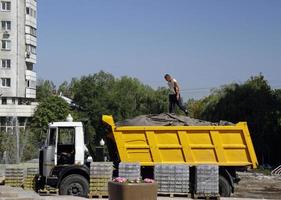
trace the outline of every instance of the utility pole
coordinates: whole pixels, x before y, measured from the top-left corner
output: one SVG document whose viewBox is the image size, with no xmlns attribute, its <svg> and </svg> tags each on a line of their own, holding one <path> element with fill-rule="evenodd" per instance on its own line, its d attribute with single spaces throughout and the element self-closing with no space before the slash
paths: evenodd
<svg viewBox="0 0 281 200">
<path fill-rule="evenodd" d="M 19 136 L 19 130 L 18 119 L 16 115 L 15 120 L 16 120 L 15 124 L 16 138 L 16 163 L 19 164 L 20 162 L 20 151 Z"/>
<path fill-rule="evenodd" d="M 16 138 L 16 154 L 15 152 L 16 156 L 15 154 L 16 158 L 16 164 L 19 164 L 20 162 L 20 140 L 19 142 L 20 138 L 19 131 L 18 118 L 17 116 L 13 116 L 11 121 L 12 123 L 13 133 L 15 134 Z"/>
</svg>

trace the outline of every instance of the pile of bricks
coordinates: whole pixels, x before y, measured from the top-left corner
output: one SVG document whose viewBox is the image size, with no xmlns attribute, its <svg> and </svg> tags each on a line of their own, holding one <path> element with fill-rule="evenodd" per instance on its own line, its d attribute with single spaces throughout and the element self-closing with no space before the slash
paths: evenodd
<svg viewBox="0 0 281 200">
<path fill-rule="evenodd" d="M 90 168 L 90 181 L 89 196 L 90 198 L 94 197 L 98 197 L 100 198 L 104 196 L 108 196 L 108 182 L 112 180 L 113 168 L 113 163 L 111 162 L 92 162 Z"/>
<path fill-rule="evenodd" d="M 130 163 L 122 162 L 118 164 L 120 165 L 119 166 L 118 170 L 119 174 L 119 177 L 125 178 L 132 181 L 137 180 L 139 180 L 141 177 L 141 168 L 139 163 Z"/>
<path fill-rule="evenodd" d="M 210 197 L 214 196 L 215 197 L 219 195 L 219 167 L 216 165 L 197 165 L 195 169 L 195 195 L 201 197 L 207 196 Z"/>
<path fill-rule="evenodd" d="M 187 195 L 189 192 L 189 166 L 184 164 L 173 165 L 171 164 L 160 164 L 155 166 L 154 171 L 154 177 L 158 184 L 158 193 L 161 194 L 183 194 Z"/>
<path fill-rule="evenodd" d="M 22 187 L 24 180 L 24 169 L 22 168 L 6 168 L 5 173 L 5 185 L 7 185 L 13 187 Z"/>
<path fill-rule="evenodd" d="M 26 172 L 26 176 L 24 180 L 24 189 L 31 190 L 36 190 L 36 177 L 38 174 L 38 168 L 27 168 Z"/>
</svg>

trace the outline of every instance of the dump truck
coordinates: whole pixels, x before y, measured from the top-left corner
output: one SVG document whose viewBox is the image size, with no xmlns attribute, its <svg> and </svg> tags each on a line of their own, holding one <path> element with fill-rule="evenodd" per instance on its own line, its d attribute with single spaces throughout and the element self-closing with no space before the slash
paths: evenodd
<svg viewBox="0 0 281 200">
<path fill-rule="evenodd" d="M 256 168 L 258 164 L 256 156 L 250 135 L 246 122 L 241 122 L 234 125 L 220 126 L 116 126 L 113 117 L 108 115 L 103 115 L 102 120 L 106 125 L 110 145 L 108 148 L 115 153 L 112 160 L 116 165 L 119 162 L 137 162 L 141 165 L 143 178 L 149 177 L 153 177 L 153 167 L 157 164 L 186 164 L 193 166 L 204 164 L 215 164 L 219 166 L 219 189 L 221 196 L 230 196 L 234 189 L 234 184 L 240 180 L 235 171 L 250 168 Z M 68 195 L 87 196 L 89 189 L 89 173 L 90 161 L 84 139 L 84 131 L 82 122 L 73 122 L 69 119 L 65 122 L 56 122 L 50 123 L 45 144 L 40 151 L 39 176 L 38 182 L 41 187 L 47 186 L 58 188 L 61 195 Z"/>
</svg>

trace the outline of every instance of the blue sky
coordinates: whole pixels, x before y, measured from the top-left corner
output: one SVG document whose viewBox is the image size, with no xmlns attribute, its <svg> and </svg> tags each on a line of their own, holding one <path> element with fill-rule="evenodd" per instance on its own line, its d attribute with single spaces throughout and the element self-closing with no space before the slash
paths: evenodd
<svg viewBox="0 0 281 200">
<path fill-rule="evenodd" d="M 119 77 L 125 75 L 136 77 L 146 84 L 150 85 L 155 88 L 166 85 L 163 79 L 164 73 L 169 73 L 179 81 L 184 98 L 197 98 L 208 94 L 209 89 L 233 82 L 242 82 L 246 80 L 252 75 L 263 73 L 273 88 L 281 88 L 281 0 L 139 0 L 39 0 L 38 5 L 38 61 L 36 69 L 40 78 L 54 81 L 55 84 L 59 84 L 74 77 L 78 77 L 103 70 Z"/>
</svg>

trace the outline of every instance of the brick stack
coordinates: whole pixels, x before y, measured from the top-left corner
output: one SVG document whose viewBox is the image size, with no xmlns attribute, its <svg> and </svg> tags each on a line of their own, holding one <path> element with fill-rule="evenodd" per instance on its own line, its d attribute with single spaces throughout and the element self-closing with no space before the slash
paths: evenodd
<svg viewBox="0 0 281 200">
<path fill-rule="evenodd" d="M 118 176 L 124 178 L 125 178 L 132 181 L 137 180 L 139 180 L 141 177 L 141 168 L 139 163 L 131 163 L 121 162 L 120 164 L 119 162 L 119 166 L 118 170 L 119 174 Z"/>
<path fill-rule="evenodd" d="M 27 168 L 26 172 L 26 176 L 24 182 L 24 189 L 32 190 L 36 190 L 36 177 L 38 173 L 38 168 Z"/>
<path fill-rule="evenodd" d="M 5 184 L 12 187 L 21 187 L 23 185 L 24 177 L 24 169 L 22 168 L 6 168 L 5 173 Z"/>
<path fill-rule="evenodd" d="M 91 163 L 90 172 L 90 185 L 89 192 L 90 192 L 89 196 L 92 197 L 99 196 L 97 197 L 108 196 L 108 182 L 112 180 L 113 168 L 113 163 L 111 162 L 93 162 Z"/>
<path fill-rule="evenodd" d="M 154 177 L 158 184 L 158 193 L 161 194 L 188 194 L 189 190 L 189 166 L 184 164 L 173 165 L 171 164 L 160 164 L 155 166 L 154 171 Z"/>
<path fill-rule="evenodd" d="M 195 194 L 199 196 L 217 196 L 219 193 L 219 167 L 216 165 L 197 165 L 195 169 Z"/>
</svg>

